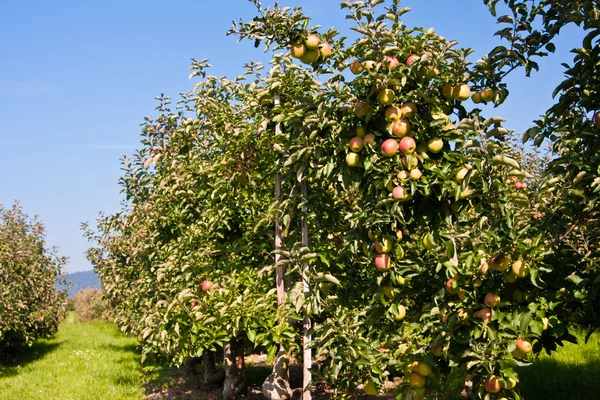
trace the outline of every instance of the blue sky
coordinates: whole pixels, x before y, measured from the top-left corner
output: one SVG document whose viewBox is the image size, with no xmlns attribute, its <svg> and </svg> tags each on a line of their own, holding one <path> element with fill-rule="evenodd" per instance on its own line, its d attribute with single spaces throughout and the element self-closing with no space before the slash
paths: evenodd
<svg viewBox="0 0 600 400">
<path fill-rule="evenodd" d="M 132 153 L 138 144 L 140 122 L 155 111 L 155 96 L 164 93 L 173 96 L 191 89 L 194 84 L 187 79 L 190 58 L 208 58 L 213 66 L 212 75 L 235 77 L 242 72 L 244 63 L 254 60 L 265 61 L 265 56 L 249 42 L 236 43 L 236 38 L 225 35 L 234 19 L 251 19 L 256 14 L 253 6 L 245 0 L 224 0 L 220 1 L 188 0 L 158 1 L 154 0 L 102 1 L 58 0 L 57 1 L 5 1 L 0 3 L 0 131 L 0 203 L 6 206 L 19 199 L 27 213 L 38 216 L 46 223 L 48 244 L 59 246 L 59 254 L 71 257 L 66 271 L 72 272 L 91 268 L 84 255 L 88 243 L 81 237 L 80 222 L 93 222 L 100 211 L 113 212 L 118 209 L 121 198 L 117 181 L 120 175 L 120 156 Z M 473 62 L 499 43 L 492 35 L 498 27 L 481 0 L 404 0 L 401 4 L 414 10 L 404 17 L 409 26 L 433 27 L 446 38 L 460 41 L 461 46 L 474 48 Z M 514 74 L 508 80 L 511 95 L 504 105 L 493 112 L 506 118 L 508 126 L 520 132 L 528 128 L 531 120 L 552 105 L 551 92 L 562 79 L 561 62 L 570 62 L 573 58 L 567 51 L 581 43 L 582 34 L 574 29 L 564 31 L 557 42 L 557 53 L 540 62 L 542 71 L 526 79 L 521 71 Z M 346 33 L 348 24 L 337 0 L 280 0 L 280 5 L 299 6 L 325 29 L 333 26 Z"/>
</svg>

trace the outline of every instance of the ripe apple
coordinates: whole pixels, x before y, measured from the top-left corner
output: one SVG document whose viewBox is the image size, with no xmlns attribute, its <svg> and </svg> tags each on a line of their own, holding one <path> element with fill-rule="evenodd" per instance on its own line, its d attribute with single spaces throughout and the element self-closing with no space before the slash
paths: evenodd
<svg viewBox="0 0 600 400">
<path fill-rule="evenodd" d="M 496 254 L 491 258 L 490 263 L 490 265 L 492 269 L 503 272 L 504 271 L 508 269 L 509 265 L 509 259 L 503 255 L 501 254 Z"/>
<path fill-rule="evenodd" d="M 388 238 L 383 237 L 385 238 L 379 239 L 378 238 L 375 242 L 375 248 L 377 252 L 381 254 L 388 253 L 392 250 L 392 241 Z"/>
<path fill-rule="evenodd" d="M 364 383 L 363 388 L 364 392 L 368 395 L 377 395 L 378 393 L 377 389 L 374 383 L 371 379 L 369 379 Z"/>
<path fill-rule="evenodd" d="M 455 179 L 457 182 L 461 182 L 465 177 L 469 171 L 469 170 L 470 169 L 465 166 L 464 166 L 456 173 L 455 178 Z"/>
<path fill-rule="evenodd" d="M 419 56 L 412 54 L 414 55 L 409 56 L 406 61 L 406 65 L 409 67 L 417 60 L 419 59 Z"/>
<path fill-rule="evenodd" d="M 417 157 L 413 155 L 408 155 L 410 156 L 403 156 L 402 159 L 402 163 L 405 168 L 409 170 L 412 170 L 418 167 L 419 162 Z M 409 162 L 409 158 L 410 160 L 410 165 Z"/>
<path fill-rule="evenodd" d="M 410 125 L 408 121 L 402 118 L 392 122 L 392 132 L 395 136 L 402 137 L 406 136 L 410 131 Z"/>
<path fill-rule="evenodd" d="M 415 141 L 412 137 L 406 136 L 400 140 L 399 145 L 399 149 L 402 153 L 406 155 L 414 153 L 414 152 L 416 148 L 416 143 Z"/>
<path fill-rule="evenodd" d="M 480 309 L 476 314 L 477 317 L 482 319 L 485 322 L 487 322 L 491 320 L 493 313 L 491 309 L 487 308 L 482 308 L 484 309 Z"/>
<path fill-rule="evenodd" d="M 384 63 L 385 66 L 389 69 L 391 69 L 399 65 L 400 63 L 396 57 L 392 56 L 386 56 Z"/>
<path fill-rule="evenodd" d="M 300 59 L 303 63 L 308 64 L 312 64 L 318 61 L 318 60 L 320 56 L 320 51 L 317 49 L 307 49 L 305 53 Z"/>
<path fill-rule="evenodd" d="M 366 117 L 371 113 L 372 113 L 373 109 L 372 108 L 368 103 L 360 101 L 361 102 L 357 102 L 354 106 L 354 113 L 356 117 L 362 119 Z"/>
<path fill-rule="evenodd" d="M 381 289 L 384 296 L 389 297 L 393 297 L 393 286 L 382 286 Z"/>
<path fill-rule="evenodd" d="M 408 172 L 403 170 L 404 171 L 400 171 L 397 175 L 397 177 L 401 182 L 405 182 L 409 180 L 409 174 Z"/>
<path fill-rule="evenodd" d="M 313 50 L 317 49 L 320 43 L 320 37 L 315 34 L 311 34 L 306 37 L 305 42 L 306 49 Z"/>
<path fill-rule="evenodd" d="M 501 382 L 499 377 L 492 375 L 489 376 L 484 379 L 484 386 L 485 390 L 489 393 L 499 393 L 502 388 Z"/>
<path fill-rule="evenodd" d="M 355 75 L 359 75 L 360 74 L 364 71 L 364 67 L 362 63 L 358 60 L 355 60 L 351 63 L 350 68 L 351 72 Z"/>
<path fill-rule="evenodd" d="M 474 92 L 471 97 L 471 101 L 472 100 L 474 104 L 478 104 L 482 102 L 482 97 L 480 92 Z"/>
<path fill-rule="evenodd" d="M 398 314 L 393 316 L 396 321 L 400 321 L 404 319 L 406 314 L 406 309 L 403 305 L 399 305 L 397 306 L 398 310 Z"/>
<path fill-rule="evenodd" d="M 363 126 L 358 126 L 356 129 L 356 136 L 358 136 L 360 138 L 364 138 L 366 134 L 366 128 Z"/>
<path fill-rule="evenodd" d="M 386 271 L 390 269 L 391 263 L 390 256 L 387 254 L 379 254 L 375 256 L 375 265 L 378 270 L 382 271 Z"/>
<path fill-rule="evenodd" d="M 393 189 L 392 193 L 392 197 L 397 200 L 401 200 L 405 198 L 406 197 L 404 189 L 402 186 L 397 186 Z"/>
<path fill-rule="evenodd" d="M 416 372 L 412 372 L 410 376 L 409 381 L 410 386 L 416 389 L 418 389 L 424 387 L 426 383 L 426 378 L 418 373 Z"/>
<path fill-rule="evenodd" d="M 432 374 L 432 367 L 427 364 L 423 362 L 415 361 L 410 364 L 410 369 L 412 372 L 416 372 L 422 376 L 426 377 Z"/>
<path fill-rule="evenodd" d="M 426 234 L 423 237 L 422 242 L 424 246 L 427 250 L 431 250 L 435 248 L 436 246 L 435 240 L 432 233 L 431 232 Z"/>
<path fill-rule="evenodd" d="M 500 302 L 500 296 L 494 293 L 490 292 L 485 296 L 484 302 L 485 306 L 489 308 L 494 307 Z"/>
<path fill-rule="evenodd" d="M 414 168 L 416 169 L 411 170 L 409 175 L 411 179 L 416 180 L 420 179 L 422 177 L 422 173 L 419 168 Z"/>
<path fill-rule="evenodd" d="M 489 101 L 493 100 L 495 94 L 493 89 L 489 88 L 486 88 L 481 91 L 481 100 L 485 102 L 489 102 Z"/>
<path fill-rule="evenodd" d="M 360 165 L 360 157 L 357 153 L 351 152 L 346 155 L 346 162 L 349 167 L 356 167 Z"/>
<path fill-rule="evenodd" d="M 467 100 L 470 96 L 470 88 L 467 84 L 463 83 L 462 83 L 455 85 L 452 91 L 452 95 L 455 99 L 459 101 L 463 101 Z"/>
<path fill-rule="evenodd" d="M 600 128 L 600 111 L 595 113 L 593 119 L 593 123 L 596 128 Z"/>
<path fill-rule="evenodd" d="M 384 89 L 381 89 L 378 93 L 378 100 L 380 104 L 385 105 L 389 105 L 393 103 L 395 99 L 395 94 L 393 90 L 388 88 Z"/>
<path fill-rule="evenodd" d="M 517 260 L 512 266 L 512 271 L 516 277 L 520 278 L 524 278 L 528 276 L 529 274 L 529 269 L 528 265 L 524 264 L 521 260 Z"/>
<path fill-rule="evenodd" d="M 385 114 L 385 119 L 389 122 L 395 121 L 399 119 L 401 115 L 401 111 L 399 107 L 395 106 L 391 106 L 386 109 Z"/>
<path fill-rule="evenodd" d="M 413 103 L 404 103 L 400 108 L 403 117 L 409 118 L 413 116 L 417 113 L 417 108 L 415 104 Z"/>
<path fill-rule="evenodd" d="M 376 62 L 371 60 L 366 60 L 368 61 L 364 61 L 363 65 L 366 70 L 370 71 L 376 67 L 377 65 L 377 63 Z"/>
<path fill-rule="evenodd" d="M 201 284 L 201 288 L 203 291 L 207 291 L 211 289 L 213 285 L 213 282 L 207 279 L 205 279 Z"/>
<path fill-rule="evenodd" d="M 441 92 L 444 98 L 445 98 L 448 100 L 452 100 L 453 98 L 453 85 L 449 83 L 444 83 L 441 88 Z"/>
<path fill-rule="evenodd" d="M 522 353 L 527 354 L 531 352 L 532 350 L 532 346 L 530 342 L 521 338 L 519 338 L 518 340 L 517 338 L 516 346 Z"/>
<path fill-rule="evenodd" d="M 439 153 L 442 149 L 444 145 L 443 139 L 442 139 L 438 137 L 434 137 L 434 138 L 429 139 L 427 143 L 427 149 L 431 152 L 435 154 Z"/>
<path fill-rule="evenodd" d="M 292 57 L 299 59 L 303 57 L 306 51 L 306 46 L 302 43 L 293 43 L 291 47 L 291 53 Z"/>
<path fill-rule="evenodd" d="M 326 42 L 323 42 L 319 48 L 322 58 L 326 58 L 330 56 L 332 53 L 332 49 L 330 44 Z"/>
<path fill-rule="evenodd" d="M 398 152 L 399 146 L 398 142 L 396 140 L 392 139 L 387 139 L 382 143 L 381 150 L 381 154 L 384 156 L 388 157 L 392 157 Z"/>
<path fill-rule="evenodd" d="M 363 139 L 363 143 L 365 146 L 369 145 L 374 146 L 375 144 L 375 135 L 373 134 L 366 134 L 364 138 Z"/>
<path fill-rule="evenodd" d="M 363 149 L 364 145 L 364 143 L 363 139 L 357 136 L 358 137 L 353 137 L 349 142 L 349 146 L 352 151 L 355 152 L 359 152 Z"/>
</svg>

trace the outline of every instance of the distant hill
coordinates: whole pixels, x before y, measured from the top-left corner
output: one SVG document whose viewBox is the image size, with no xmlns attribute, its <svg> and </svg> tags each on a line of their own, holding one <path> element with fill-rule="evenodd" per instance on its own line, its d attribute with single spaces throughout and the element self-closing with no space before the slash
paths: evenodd
<svg viewBox="0 0 600 400">
<path fill-rule="evenodd" d="M 73 297 L 76 293 L 83 289 L 88 288 L 93 288 L 100 289 L 101 285 L 99 280 L 97 276 L 93 270 L 76 272 L 67 275 L 67 279 L 71 284 L 69 291 L 69 297 Z"/>
</svg>

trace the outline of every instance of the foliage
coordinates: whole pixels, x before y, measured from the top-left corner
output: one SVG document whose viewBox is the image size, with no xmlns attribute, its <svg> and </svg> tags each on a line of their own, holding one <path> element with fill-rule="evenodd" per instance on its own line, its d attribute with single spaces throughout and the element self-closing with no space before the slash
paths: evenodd
<svg viewBox="0 0 600 400">
<path fill-rule="evenodd" d="M 66 262 L 65 257 L 59 257 L 54 249 L 48 249 L 45 242 L 44 227 L 40 221 L 25 214 L 19 204 L 15 203 L 11 208 L 0 207 L 0 351 L 23 344 L 30 345 L 35 339 L 52 335 L 57 331 L 59 322 L 64 313 L 66 305 L 66 290 L 55 290 L 56 283 L 64 283 L 62 269 Z"/>
<path fill-rule="evenodd" d="M 83 322 L 87 322 L 99 320 L 108 320 L 108 312 L 102 298 L 102 291 L 97 289 L 87 288 L 76 293 L 73 302 L 73 307 L 79 321 Z"/>
</svg>

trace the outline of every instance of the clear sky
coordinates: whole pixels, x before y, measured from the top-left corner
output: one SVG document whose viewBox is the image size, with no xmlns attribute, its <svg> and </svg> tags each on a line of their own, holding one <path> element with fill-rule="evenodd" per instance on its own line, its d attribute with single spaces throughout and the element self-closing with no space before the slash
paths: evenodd
<svg viewBox="0 0 600 400">
<path fill-rule="evenodd" d="M 241 73 L 243 64 L 253 60 L 266 61 L 265 56 L 249 42 L 236 43 L 236 38 L 225 35 L 234 19 L 248 20 L 255 16 L 255 9 L 247 0 L 185 0 L 21 1 L 0 1 L 0 204 L 7 206 L 19 199 L 27 213 L 38 216 L 46 223 L 48 244 L 59 246 L 59 254 L 71 257 L 66 271 L 71 272 L 92 268 L 83 255 L 88 243 L 81 237 L 80 222 L 94 222 L 100 211 L 114 212 L 118 209 L 121 198 L 117 181 L 120 175 L 120 156 L 132 153 L 138 143 L 140 122 L 155 111 L 155 96 L 163 93 L 176 97 L 177 93 L 189 91 L 194 84 L 187 79 L 190 58 L 208 58 L 213 66 L 212 75 L 235 77 Z M 409 26 L 433 27 L 446 38 L 460 41 L 461 46 L 475 48 L 474 61 L 499 43 L 492 35 L 499 28 L 481 0 L 404 0 L 401 4 L 414 9 L 404 17 Z M 575 29 L 565 30 L 557 42 L 557 53 L 540 62 L 542 71 L 527 79 L 522 72 L 514 73 L 508 81 L 511 94 L 504 105 L 493 112 L 508 119 L 508 126 L 520 132 L 528 128 L 532 119 L 552 105 L 551 92 L 562 79 L 561 63 L 573 60 L 568 50 L 580 44 L 583 35 Z M 333 26 L 346 33 L 348 24 L 337 0 L 280 0 L 279 5 L 299 6 L 325 29 Z"/>
</svg>

